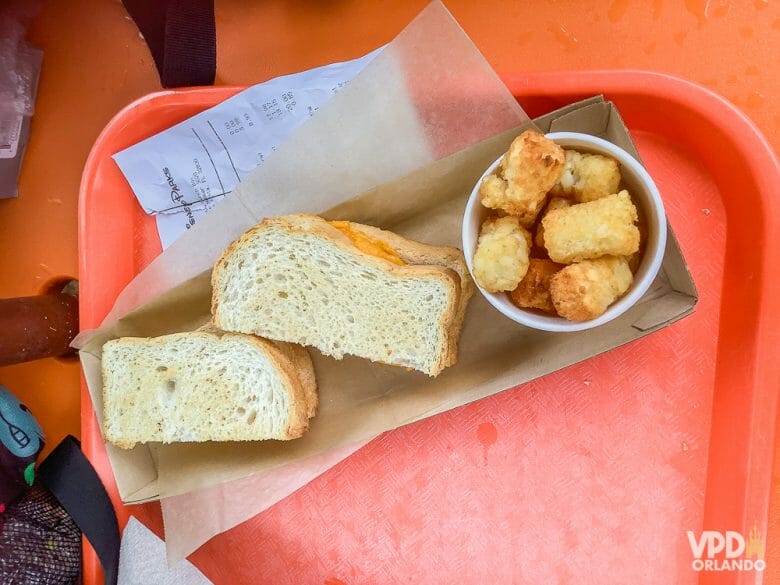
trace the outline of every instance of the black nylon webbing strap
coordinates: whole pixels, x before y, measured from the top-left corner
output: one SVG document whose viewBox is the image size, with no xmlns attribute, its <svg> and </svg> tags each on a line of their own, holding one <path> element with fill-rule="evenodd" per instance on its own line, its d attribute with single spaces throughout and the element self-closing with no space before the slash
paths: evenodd
<svg viewBox="0 0 780 585">
<path fill-rule="evenodd" d="M 38 467 L 37 474 L 40 482 L 52 493 L 90 542 L 103 566 L 106 585 L 117 585 L 120 543 L 119 530 L 116 515 L 108 495 L 96 472 L 81 451 L 79 441 L 69 434 Z"/>
<path fill-rule="evenodd" d="M 163 87 L 178 87 L 214 84 L 216 69 L 216 32 L 213 0 L 123 0 L 126 9 L 137 25 L 145 39 L 154 59 Z"/>
</svg>

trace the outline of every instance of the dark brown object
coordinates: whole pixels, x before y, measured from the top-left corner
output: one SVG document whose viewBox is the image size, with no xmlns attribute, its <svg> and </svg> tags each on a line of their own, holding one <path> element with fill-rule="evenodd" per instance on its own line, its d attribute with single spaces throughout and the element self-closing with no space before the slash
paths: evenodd
<svg viewBox="0 0 780 585">
<path fill-rule="evenodd" d="M 47 357 L 65 356 L 73 351 L 69 345 L 78 331 L 78 299 L 70 285 L 60 291 L 36 296 L 7 299 L 0 299 L 0 366 L 4 366 Z"/>
</svg>

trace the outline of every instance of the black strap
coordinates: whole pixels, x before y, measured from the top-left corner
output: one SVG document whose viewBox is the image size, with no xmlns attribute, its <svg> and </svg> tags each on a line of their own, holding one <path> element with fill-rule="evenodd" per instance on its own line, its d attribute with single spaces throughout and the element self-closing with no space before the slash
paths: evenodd
<svg viewBox="0 0 780 585">
<path fill-rule="evenodd" d="M 38 468 L 37 475 L 40 481 L 57 499 L 92 545 L 103 567 L 106 585 L 117 585 L 120 543 L 118 523 L 114 509 L 107 493 L 96 472 L 81 451 L 79 441 L 69 434 L 50 454 Z"/>
<path fill-rule="evenodd" d="M 216 32 L 213 0 L 123 0 L 123 3 L 144 37 L 155 61 L 163 87 L 178 87 L 214 84 L 216 69 Z"/>
</svg>

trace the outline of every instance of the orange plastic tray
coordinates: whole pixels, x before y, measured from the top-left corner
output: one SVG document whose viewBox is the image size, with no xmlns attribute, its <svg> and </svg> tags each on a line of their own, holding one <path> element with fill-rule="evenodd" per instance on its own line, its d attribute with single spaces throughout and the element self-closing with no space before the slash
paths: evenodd
<svg viewBox="0 0 780 585">
<path fill-rule="evenodd" d="M 668 213 L 701 296 L 694 315 L 638 341 L 536 381 L 386 434 L 269 510 L 206 544 L 190 558 L 215 583 L 552 583 L 760 583 L 759 573 L 694 573 L 686 531 L 707 529 L 748 531 L 755 523 L 775 559 L 780 534 L 768 534 L 773 446 L 778 417 L 780 296 L 771 292 L 779 282 L 771 260 L 780 246 L 779 166 L 770 146 L 751 122 L 730 104 L 699 86 L 669 76 L 636 71 L 504 75 L 504 80 L 531 117 L 600 92 L 616 103 L 664 197 Z M 82 327 L 97 327 L 122 288 L 161 251 L 153 220 L 144 214 L 110 156 L 115 152 L 227 98 L 242 88 L 219 87 L 150 94 L 119 112 L 96 141 L 84 171 L 79 202 L 79 242 Z M 120 503 L 86 388 L 82 385 L 82 445 L 112 494 L 122 526 L 131 512 L 161 534 L 158 504 L 126 508 Z M 99 566 L 87 547 L 84 574 L 87 584 L 101 582 Z M 778 570 L 769 565 L 765 583 Z"/>
</svg>

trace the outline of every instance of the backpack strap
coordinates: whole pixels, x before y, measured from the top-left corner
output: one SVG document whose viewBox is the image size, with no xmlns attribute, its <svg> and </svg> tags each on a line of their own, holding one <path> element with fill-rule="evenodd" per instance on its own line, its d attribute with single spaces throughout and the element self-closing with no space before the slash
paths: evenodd
<svg viewBox="0 0 780 585">
<path fill-rule="evenodd" d="M 216 37 L 214 7 L 214 0 L 122 0 L 125 7 L 130 15 L 135 21 L 153 56 L 163 87 L 178 87 L 214 84 L 216 69 Z"/>
</svg>

